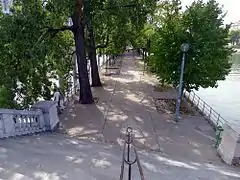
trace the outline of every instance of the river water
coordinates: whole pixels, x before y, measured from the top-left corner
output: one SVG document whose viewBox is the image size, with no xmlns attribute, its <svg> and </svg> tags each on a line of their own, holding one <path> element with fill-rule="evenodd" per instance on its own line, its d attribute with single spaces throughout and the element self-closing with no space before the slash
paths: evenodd
<svg viewBox="0 0 240 180">
<path fill-rule="evenodd" d="M 217 82 L 219 83 L 217 88 L 198 89 L 200 90 L 195 93 L 198 95 L 208 104 L 214 108 L 223 118 L 231 123 L 240 125 L 240 53 L 235 53 L 231 58 L 233 59 L 231 59 L 233 63 L 232 68 L 230 73 L 226 78 L 226 80 Z"/>
</svg>

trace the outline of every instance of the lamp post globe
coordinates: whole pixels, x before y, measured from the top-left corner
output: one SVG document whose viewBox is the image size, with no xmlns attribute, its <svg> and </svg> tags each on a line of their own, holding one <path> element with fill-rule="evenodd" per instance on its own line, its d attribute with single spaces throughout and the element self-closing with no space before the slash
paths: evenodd
<svg viewBox="0 0 240 180">
<path fill-rule="evenodd" d="M 187 43 L 183 43 L 180 48 L 183 53 L 184 53 L 188 52 L 189 48 L 189 44 Z"/>
</svg>

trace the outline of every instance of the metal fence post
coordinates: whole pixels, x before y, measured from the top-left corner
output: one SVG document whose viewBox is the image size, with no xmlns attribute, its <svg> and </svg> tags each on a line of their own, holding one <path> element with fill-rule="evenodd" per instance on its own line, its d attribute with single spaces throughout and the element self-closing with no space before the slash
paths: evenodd
<svg viewBox="0 0 240 180">
<path fill-rule="evenodd" d="M 138 157 L 136 149 L 133 142 L 132 129 L 131 127 L 128 127 L 126 131 L 126 139 L 124 144 L 122 160 L 120 176 L 120 179 L 118 180 L 123 180 L 124 172 L 124 163 L 128 164 L 128 180 L 131 180 L 132 174 L 132 165 L 136 163 L 138 167 L 141 179 L 141 180 L 145 180 L 143 173 L 142 168 L 140 164 L 139 157 Z M 135 153 L 135 157 L 131 162 L 130 158 L 131 148 L 133 148 L 133 152 Z M 125 157 L 125 153 L 127 153 L 127 160 Z M 126 148 L 127 145 L 127 150 Z"/>
<path fill-rule="evenodd" d="M 204 100 L 203 109 L 202 110 L 204 114 L 204 112 L 206 103 L 205 102 Z"/>
<path fill-rule="evenodd" d="M 128 132 L 127 137 L 127 162 L 131 162 L 130 161 L 130 148 L 131 138 L 131 134 L 130 134 L 132 131 L 133 130 L 129 128 L 127 131 L 128 131 L 127 134 Z M 129 164 L 128 176 L 128 180 L 131 180 L 131 164 L 129 163 L 128 166 Z"/>
<path fill-rule="evenodd" d="M 219 124 L 220 118 L 220 114 L 218 114 L 217 123 L 217 127 Z"/>
<path fill-rule="evenodd" d="M 195 95 L 195 93 L 192 94 L 194 94 L 193 96 L 192 103 L 192 107 L 194 105 Z"/>
<path fill-rule="evenodd" d="M 212 107 L 210 107 L 209 117 L 209 121 L 210 120 L 212 112 Z"/>
<path fill-rule="evenodd" d="M 199 96 L 198 99 L 197 108 L 199 108 L 200 98 Z"/>
</svg>

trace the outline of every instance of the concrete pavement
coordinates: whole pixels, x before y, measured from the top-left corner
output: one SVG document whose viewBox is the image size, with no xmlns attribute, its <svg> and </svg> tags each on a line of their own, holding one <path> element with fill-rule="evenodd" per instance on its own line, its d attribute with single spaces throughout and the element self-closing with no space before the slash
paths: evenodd
<svg viewBox="0 0 240 180">
<path fill-rule="evenodd" d="M 123 58 L 120 74 L 109 76 L 101 76 L 105 87 L 97 88 L 93 88 L 94 96 L 99 98 L 99 102 L 95 105 L 88 106 L 76 104 L 71 107 L 69 112 L 62 121 L 68 134 L 76 138 L 85 140 L 102 142 L 114 145 L 123 145 L 123 137 L 126 127 L 130 126 L 134 129 L 135 143 L 138 149 L 150 152 L 158 152 L 162 155 L 165 155 L 181 162 L 191 162 L 203 164 L 213 164 L 226 167 L 220 160 L 216 153 L 216 149 L 213 147 L 214 143 L 214 132 L 207 122 L 199 115 L 195 116 L 182 116 L 182 121 L 177 124 L 173 121 L 173 116 L 170 114 L 161 114 L 156 111 L 154 98 L 174 98 L 176 93 L 171 90 L 166 92 L 158 92 L 154 91 L 157 81 L 155 77 L 143 71 L 143 67 L 136 56 L 129 54 Z"/>
<path fill-rule="evenodd" d="M 17 180 L 65 180 L 63 179 L 74 180 L 78 179 L 85 180 L 119 180 L 121 160 L 121 147 L 107 143 L 92 142 L 79 140 L 62 134 L 41 134 L 43 135 L 30 136 L 0 141 L 1 145 L 0 149 L 1 153 L 0 158 L 0 179 Z M 143 169 L 146 180 L 210 180 L 233 180 L 240 179 L 240 173 L 234 168 L 207 162 L 201 162 L 182 157 L 173 157 L 168 154 L 165 154 L 141 150 L 139 152 L 139 156 Z M 133 180 L 139 180 L 140 178 L 136 166 L 133 166 Z M 171 151 L 178 151 L 181 149 L 175 149 Z"/>
<path fill-rule="evenodd" d="M 233 180 L 240 179 L 239 167 L 230 167 L 222 163 L 216 153 L 216 149 L 213 146 L 213 138 L 214 132 L 207 123 L 199 116 L 182 116 L 182 120 L 177 124 L 173 122 L 171 114 L 159 114 L 156 110 L 153 98 L 174 96 L 174 92 L 155 92 L 154 87 L 157 82 L 153 76 L 143 72 L 138 59 L 133 55 L 128 54 L 123 60 L 120 74 L 109 76 L 102 76 L 104 86 L 100 88 L 93 88 L 94 96 L 99 98 L 98 104 L 92 105 L 88 105 L 72 104 L 68 107 L 68 111 L 60 118 L 66 134 L 61 131 L 58 133 L 37 135 L 11 139 L 0 140 L 0 179 L 21 180 L 54 180 L 67 179 L 74 180 L 78 179 L 89 180 L 110 180 L 119 179 L 121 162 L 123 138 L 126 126 L 130 126 L 134 129 L 135 139 L 135 143 L 139 151 L 139 156 L 143 169 L 146 180 L 206 180 L 210 179 L 223 180 Z M 133 174 L 133 179 L 139 180 L 140 178 L 136 167 L 134 167 Z"/>
</svg>

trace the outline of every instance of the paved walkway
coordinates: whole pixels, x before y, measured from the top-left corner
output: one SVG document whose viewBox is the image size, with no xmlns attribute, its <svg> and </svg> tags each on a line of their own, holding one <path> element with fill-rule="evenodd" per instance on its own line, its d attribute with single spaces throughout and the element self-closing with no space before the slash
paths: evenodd
<svg viewBox="0 0 240 180">
<path fill-rule="evenodd" d="M 168 158 L 181 162 L 199 165 L 220 166 L 226 167 L 220 160 L 213 145 L 214 133 L 212 129 L 207 122 L 203 120 L 200 116 L 184 116 L 181 122 L 177 124 L 173 122 L 173 117 L 168 114 L 159 114 L 156 110 L 154 99 L 156 97 L 174 98 L 174 92 L 154 92 L 154 86 L 157 82 L 156 79 L 143 72 L 140 62 L 134 55 L 129 54 L 125 56 L 122 65 L 120 75 L 103 76 L 104 88 L 93 88 L 94 96 L 99 98 L 99 102 L 95 105 L 82 105 L 76 104 L 71 107 L 62 122 L 66 129 L 68 134 L 79 139 L 109 143 L 122 146 L 123 142 L 123 134 L 125 133 L 126 127 L 130 126 L 134 129 L 135 141 L 136 146 L 141 150 L 158 152 Z"/>
<path fill-rule="evenodd" d="M 133 59 L 134 56 L 129 55 L 124 58 L 121 68 L 120 74 L 108 76 L 103 76 L 102 80 L 104 83 L 104 88 L 93 88 L 93 92 L 94 96 L 99 98 L 97 105 L 82 105 L 76 104 L 70 107 L 69 111 L 62 119 L 62 123 L 67 130 L 67 133 L 72 136 L 77 136 L 78 138 L 85 139 L 98 140 L 115 144 L 121 144 L 122 138 L 125 131 L 126 127 L 131 126 L 134 130 L 135 137 L 137 142 L 137 145 L 142 148 L 147 148 L 159 151 L 160 149 L 160 145 L 156 135 L 156 131 L 154 123 L 154 119 L 165 120 L 166 118 L 156 112 L 156 109 L 152 98 L 153 86 L 154 81 L 147 76 L 144 76 L 142 71 L 137 68 L 137 61 Z M 117 71 L 116 69 L 111 71 Z"/>
<path fill-rule="evenodd" d="M 137 145 L 139 152 L 139 158 L 141 162 L 146 180 L 235 180 L 240 179 L 239 168 L 230 167 L 222 163 L 216 154 L 212 141 L 213 133 L 210 127 L 204 120 L 197 116 L 184 116 L 181 122 L 177 124 L 174 123 L 171 116 L 166 114 L 160 114 L 156 112 L 153 97 L 162 96 L 172 98 L 173 92 L 158 93 L 153 91 L 154 79 L 141 71 L 141 66 L 138 66 L 138 60 L 133 56 L 129 55 L 124 58 L 120 74 L 103 77 L 105 85 L 103 88 L 93 88 L 94 96 L 99 98 L 99 102 L 95 105 L 84 105 L 74 104 L 69 108 L 67 113 L 62 116 L 61 120 L 66 129 L 67 134 L 59 133 L 48 134 L 44 133 L 38 135 L 0 140 L 0 179 L 19 180 L 76 180 L 80 179 L 87 180 L 119 180 L 122 152 L 122 136 L 127 126 L 133 126 Z M 133 180 L 139 180 L 140 178 L 135 165 L 133 168 Z"/>
<path fill-rule="evenodd" d="M 105 143 L 81 141 L 76 138 L 72 138 L 62 134 L 44 134 L 40 135 L 23 137 L 5 140 L 0 140 L 0 180 L 119 180 L 122 153 L 120 147 Z M 187 151 L 185 157 L 172 157 L 170 154 L 174 151 L 182 151 L 177 147 L 166 155 L 156 152 L 139 151 L 139 156 L 143 169 L 146 180 L 235 180 L 240 179 L 239 169 L 233 168 L 220 164 L 196 161 L 195 159 L 190 160 Z M 133 180 L 140 180 L 139 174 L 135 165 L 133 167 Z M 124 180 L 127 180 L 126 173 Z"/>
<path fill-rule="evenodd" d="M 204 137 L 207 141 L 213 139 L 214 132 L 210 126 L 199 116 L 192 117 L 190 116 L 184 116 L 183 121 L 176 125 L 171 115 L 167 114 L 161 114 L 156 111 L 154 98 L 158 97 L 165 98 L 174 98 L 176 93 L 174 92 L 158 92 L 154 91 L 154 87 L 157 82 L 156 79 L 143 72 L 140 62 L 134 55 L 129 55 L 124 58 L 122 64 L 120 74 L 109 76 L 102 76 L 102 80 L 104 83 L 104 87 L 98 88 L 93 88 L 93 95 L 100 99 L 96 105 L 87 105 L 73 104 L 65 115 L 61 119 L 61 121 L 66 130 L 69 135 L 84 139 L 107 142 L 109 143 L 122 145 L 122 139 L 126 129 L 129 125 L 133 128 L 137 146 L 142 149 L 165 152 L 163 144 L 170 141 L 171 138 L 176 138 L 175 141 L 180 145 L 182 144 L 181 140 L 187 140 L 185 136 L 189 135 L 192 139 L 192 134 L 196 134 L 196 139 L 199 140 L 203 138 L 203 134 L 207 134 Z M 206 132 L 200 133 L 196 133 L 196 130 Z M 208 143 L 211 147 L 213 142 Z"/>
</svg>

